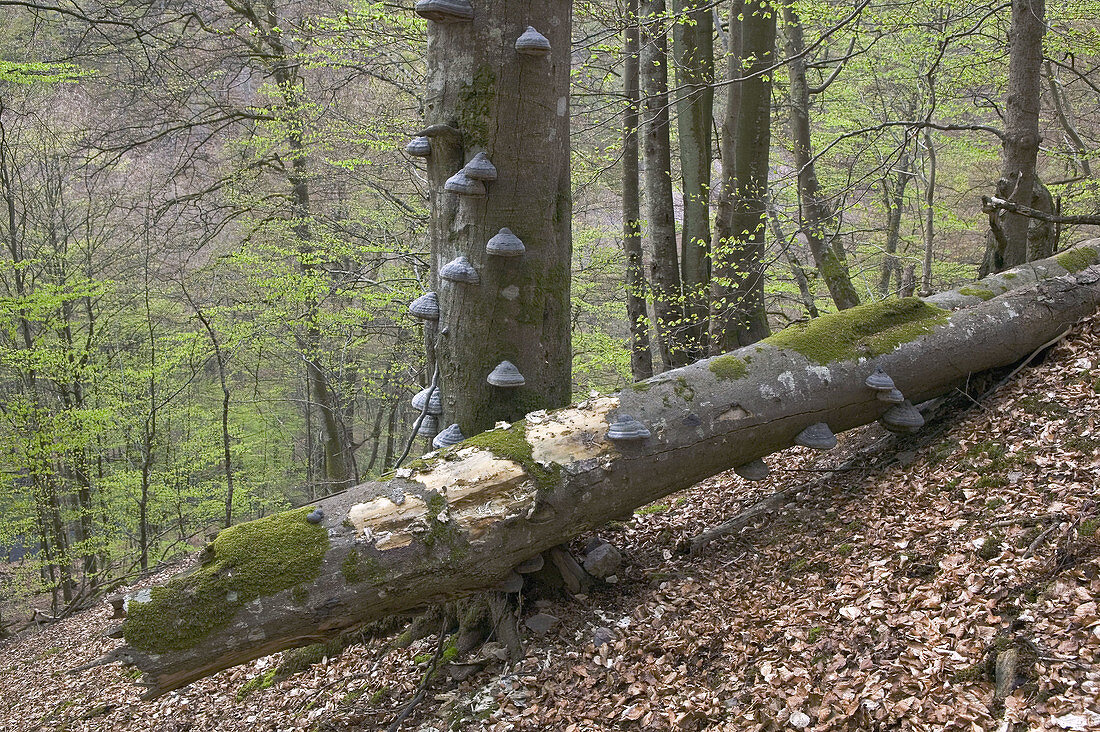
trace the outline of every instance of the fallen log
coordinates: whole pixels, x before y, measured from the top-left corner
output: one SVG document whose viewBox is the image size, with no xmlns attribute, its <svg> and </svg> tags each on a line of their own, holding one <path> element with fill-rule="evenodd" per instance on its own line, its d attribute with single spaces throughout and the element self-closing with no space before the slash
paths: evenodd
<svg viewBox="0 0 1100 732">
<path fill-rule="evenodd" d="M 833 434 L 873 421 L 900 407 L 883 400 L 866 379 L 880 367 L 911 403 L 942 395 L 971 374 L 1015 362 L 1100 306 L 1100 267 L 1094 248 L 1068 267 L 1043 262 L 1053 277 L 952 313 L 916 297 L 864 305 L 785 330 L 760 343 L 663 374 L 610 396 L 599 396 L 551 413 L 531 413 L 525 420 L 477 435 L 455 446 L 428 455 L 383 480 L 363 484 L 314 505 L 225 529 L 205 548 L 197 569 L 126 598 L 125 643 L 110 657 L 140 668 L 149 699 L 218 671 L 286 648 L 326 641 L 358 625 L 485 589 L 515 588 L 515 569 L 527 559 L 645 504 L 732 467 L 744 466 L 799 441 L 827 447 Z M 615 421 L 616 416 L 632 415 L 641 425 Z M 634 439 L 609 438 L 610 422 L 615 432 Z"/>
</svg>

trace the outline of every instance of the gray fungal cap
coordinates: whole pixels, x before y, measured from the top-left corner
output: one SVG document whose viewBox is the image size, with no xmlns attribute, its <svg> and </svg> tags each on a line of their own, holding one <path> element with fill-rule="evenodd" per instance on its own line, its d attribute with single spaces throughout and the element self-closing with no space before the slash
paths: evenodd
<svg viewBox="0 0 1100 732">
<path fill-rule="evenodd" d="M 439 387 L 434 388 L 434 392 L 430 386 L 418 392 L 413 398 L 411 402 L 413 407 L 419 411 L 424 411 L 425 406 L 427 406 L 426 414 L 431 415 L 437 415 L 442 414 L 442 401 L 441 397 L 442 391 Z"/>
<path fill-rule="evenodd" d="M 307 522 L 314 524 L 318 524 L 322 522 L 324 518 L 324 512 L 319 508 L 314 510 L 307 515 Z"/>
<path fill-rule="evenodd" d="M 429 320 L 437 320 L 440 314 L 439 307 L 438 298 L 435 292 L 428 292 L 414 300 L 409 306 L 409 312 L 413 315 L 419 318 Z"/>
<path fill-rule="evenodd" d="M 433 448 L 440 449 L 462 442 L 465 438 L 457 424 L 452 424 L 434 437 L 432 441 Z"/>
<path fill-rule="evenodd" d="M 509 228 L 503 227 L 497 234 L 490 238 L 486 246 L 486 252 L 491 255 L 506 257 L 517 257 L 525 254 L 525 247 L 522 241 Z"/>
<path fill-rule="evenodd" d="M 422 437 L 431 438 L 435 437 L 438 432 L 438 420 L 436 416 L 431 414 L 426 414 L 421 421 L 420 426 L 417 431 L 417 435 Z"/>
<path fill-rule="evenodd" d="M 473 180 L 486 181 L 494 181 L 497 177 L 497 170 L 485 152 L 478 152 L 466 165 L 462 171 L 469 178 Z"/>
<path fill-rule="evenodd" d="M 533 557 L 522 562 L 514 568 L 514 572 L 521 574 L 528 574 L 537 572 L 543 568 L 545 562 L 542 555 L 538 554 Z"/>
<path fill-rule="evenodd" d="M 881 391 L 887 391 L 895 389 L 895 384 L 891 377 L 880 367 L 876 367 L 876 369 L 866 378 L 865 383 L 869 388 Z"/>
<path fill-rule="evenodd" d="M 813 424 L 806 428 L 797 435 L 795 439 L 796 444 L 810 448 L 822 450 L 828 450 L 832 449 L 838 444 L 835 436 L 827 424 L 822 422 Z"/>
<path fill-rule="evenodd" d="M 522 590 L 524 581 L 522 576 L 515 572 L 511 572 L 508 576 L 496 589 L 501 592 L 508 593 L 517 593 Z"/>
<path fill-rule="evenodd" d="M 417 157 L 428 157 L 431 153 L 431 143 L 428 137 L 419 136 L 414 138 L 406 145 L 405 150 L 409 155 Z"/>
<path fill-rule="evenodd" d="M 915 432 L 924 425 L 925 421 L 919 411 L 907 399 L 891 408 L 880 417 L 880 422 L 889 430 L 895 432 Z"/>
<path fill-rule="evenodd" d="M 415 5 L 415 12 L 422 17 L 438 23 L 448 23 L 467 22 L 473 20 L 473 9 L 468 0 L 418 0 Z"/>
<path fill-rule="evenodd" d="M 478 273 L 464 256 L 459 256 L 454 259 L 443 266 L 439 272 L 439 276 L 444 279 L 449 281 L 470 284 L 479 284 L 480 280 Z"/>
<path fill-rule="evenodd" d="M 532 26 L 528 26 L 526 30 L 518 37 L 515 43 L 516 52 L 526 55 L 535 56 L 545 56 L 549 54 L 551 50 L 551 45 L 547 38 L 540 33 Z"/>
<path fill-rule="evenodd" d="M 505 360 L 498 364 L 488 376 L 486 380 L 491 385 L 504 388 L 511 388 L 523 386 L 526 380 L 516 366 L 509 361 Z"/>
<path fill-rule="evenodd" d="M 895 388 L 894 389 L 878 391 L 877 396 L 878 400 L 893 404 L 900 404 L 905 401 L 905 397 L 901 391 Z"/>
<path fill-rule="evenodd" d="M 735 472 L 742 478 L 749 481 L 757 481 L 764 480 L 770 473 L 770 469 L 763 460 L 759 458 L 734 468 Z"/>
<path fill-rule="evenodd" d="M 619 414 L 614 419 L 609 427 L 607 435 L 608 439 L 625 441 L 628 440 L 643 440 L 651 436 L 650 430 L 641 422 L 632 416 L 625 414 Z"/>
<path fill-rule="evenodd" d="M 477 197 L 486 195 L 487 191 L 484 185 L 481 181 L 473 179 L 466 175 L 465 170 L 460 170 L 445 181 L 444 190 L 450 192 L 460 195 Z"/>
</svg>

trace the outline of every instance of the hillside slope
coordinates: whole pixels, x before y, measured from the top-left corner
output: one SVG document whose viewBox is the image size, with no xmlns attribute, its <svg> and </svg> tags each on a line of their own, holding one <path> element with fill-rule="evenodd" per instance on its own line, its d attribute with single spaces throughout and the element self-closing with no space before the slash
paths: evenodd
<svg viewBox="0 0 1100 732">
<path fill-rule="evenodd" d="M 798 448 L 769 459 L 775 471 L 766 482 L 747 484 L 731 473 L 713 478 L 600 533 L 627 556 L 619 581 L 569 601 L 542 601 L 527 608 L 561 619 L 544 637 L 529 637 L 525 660 L 509 668 L 491 667 L 460 683 L 439 678 L 403 729 L 538 730 L 674 729 L 679 730 L 996 730 L 1100 730 L 1100 477 L 1100 322 L 1100 316 L 1081 326 L 1042 362 L 976 405 L 925 444 L 896 444 L 874 425 L 842 436 L 842 449 L 823 457 Z M 388 651 L 392 639 L 371 640 L 282 681 L 269 682 L 278 656 L 219 674 L 153 702 L 142 702 L 124 667 L 99 667 L 71 676 L 63 671 L 95 659 L 119 643 L 100 635 L 110 623 L 106 606 L 0 647 L 0 730 L 212 730 L 383 729 L 414 693 L 433 639 Z M 772 492 L 800 485 L 783 506 L 692 556 L 677 552 L 678 545 Z M 989 661 L 1015 650 L 1018 690 L 996 703 Z"/>
</svg>

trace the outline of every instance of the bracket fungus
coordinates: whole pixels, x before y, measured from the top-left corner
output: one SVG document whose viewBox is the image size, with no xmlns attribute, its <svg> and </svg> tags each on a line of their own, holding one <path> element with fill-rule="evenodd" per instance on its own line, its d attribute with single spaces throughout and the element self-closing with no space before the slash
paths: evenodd
<svg viewBox="0 0 1100 732">
<path fill-rule="evenodd" d="M 324 514 L 322 510 L 318 508 L 309 513 L 306 518 L 309 523 L 314 524 L 318 524 L 322 522 L 324 518 Z"/>
<path fill-rule="evenodd" d="M 432 442 L 433 448 L 440 449 L 462 442 L 465 438 L 457 424 L 452 424 L 442 431 L 433 438 Z"/>
<path fill-rule="evenodd" d="M 895 389 L 895 384 L 891 377 L 880 367 L 876 367 L 876 369 L 866 378 L 865 383 L 868 387 L 877 391 L 889 391 Z"/>
<path fill-rule="evenodd" d="M 538 554 L 533 557 L 522 562 L 514 568 L 514 572 L 521 574 L 531 574 L 539 571 L 544 567 L 545 561 L 542 554 Z"/>
<path fill-rule="evenodd" d="M 459 256 L 446 264 L 440 269 L 439 274 L 441 278 L 449 281 L 475 285 L 480 283 L 480 278 L 477 272 L 470 263 L 464 256 Z"/>
<path fill-rule="evenodd" d="M 515 48 L 518 53 L 531 56 L 547 56 L 551 51 L 551 46 L 549 40 L 532 26 L 528 26 L 524 32 L 518 37 L 515 43 Z"/>
<path fill-rule="evenodd" d="M 438 298 L 435 292 L 428 292 L 412 301 L 409 306 L 409 312 L 416 317 L 427 320 L 438 320 L 440 314 Z"/>
<path fill-rule="evenodd" d="M 470 179 L 480 181 L 495 181 L 497 177 L 497 170 L 485 152 L 479 152 L 471 159 L 461 171 Z"/>
<path fill-rule="evenodd" d="M 491 385 L 503 388 L 513 388 L 525 385 L 525 379 L 516 366 L 509 361 L 505 360 L 498 364 L 487 377 L 487 382 Z"/>
<path fill-rule="evenodd" d="M 444 185 L 444 190 L 453 193 L 464 196 L 473 197 L 485 196 L 487 192 L 485 186 L 480 180 L 476 180 L 469 177 L 463 169 L 448 178 Z"/>
<path fill-rule="evenodd" d="M 814 449 L 823 450 L 830 450 L 837 446 L 837 441 L 835 435 L 826 423 L 821 422 L 813 424 L 801 431 L 795 438 L 795 443 L 802 446 Z"/>
<path fill-rule="evenodd" d="M 429 438 L 435 437 L 438 432 L 438 420 L 436 416 L 432 414 L 425 414 L 417 431 L 417 435 L 422 437 Z"/>
<path fill-rule="evenodd" d="M 414 408 L 419 411 L 423 411 L 427 405 L 426 414 L 431 415 L 437 415 L 442 414 L 443 410 L 442 404 L 441 389 L 438 387 L 433 388 L 430 386 L 421 390 L 412 398 L 411 403 Z"/>
<path fill-rule="evenodd" d="M 420 16 L 438 23 L 450 23 L 467 22 L 473 20 L 473 9 L 468 0 L 418 0 L 415 5 L 414 10 Z"/>
<path fill-rule="evenodd" d="M 650 430 L 641 422 L 632 416 L 625 414 L 618 414 L 611 423 L 608 429 L 607 436 L 610 439 L 623 441 L 648 439 L 651 435 Z"/>
<path fill-rule="evenodd" d="M 901 391 L 895 388 L 894 389 L 878 391 L 877 396 L 878 400 L 893 404 L 900 404 L 905 401 L 905 397 Z"/>
<path fill-rule="evenodd" d="M 770 469 L 763 460 L 758 458 L 742 465 L 734 467 L 734 471 L 742 478 L 749 481 L 758 481 L 766 479 L 770 473 Z"/>
<path fill-rule="evenodd" d="M 508 576 L 501 584 L 497 586 L 496 590 L 505 593 L 517 593 L 522 590 L 524 581 L 521 575 L 513 571 Z"/>
<path fill-rule="evenodd" d="M 882 416 L 879 421 L 887 430 L 897 433 L 910 433 L 915 432 L 926 423 L 923 417 L 910 401 L 906 400 L 888 410 Z"/>
<path fill-rule="evenodd" d="M 525 254 L 525 247 L 522 241 L 509 228 L 503 227 L 497 234 L 490 238 L 486 246 L 486 254 L 504 257 L 517 257 Z"/>
<path fill-rule="evenodd" d="M 405 147 L 405 152 L 410 155 L 416 157 L 427 157 L 431 154 L 432 150 L 430 139 L 424 136 L 414 137 Z"/>
</svg>

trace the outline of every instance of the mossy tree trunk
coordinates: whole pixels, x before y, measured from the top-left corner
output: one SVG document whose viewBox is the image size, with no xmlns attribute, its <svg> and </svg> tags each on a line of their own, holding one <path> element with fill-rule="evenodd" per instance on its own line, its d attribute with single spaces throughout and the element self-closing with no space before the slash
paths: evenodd
<svg viewBox="0 0 1100 732">
<path fill-rule="evenodd" d="M 422 460 L 389 477 L 322 500 L 320 523 L 309 523 L 306 508 L 227 528 L 204 553 L 202 566 L 161 586 L 132 595 L 123 629 L 127 644 L 110 656 L 141 668 L 152 697 L 217 671 L 283 649 L 327 640 L 362 624 L 507 583 L 523 561 L 636 508 L 717 473 L 787 448 L 808 425 L 825 422 L 837 433 L 875 420 L 890 407 L 863 383 L 875 367 L 883 367 L 912 403 L 942 395 L 977 372 L 1016 362 L 1100 306 L 1100 268 L 1095 244 L 978 284 L 991 298 L 969 297 L 977 304 L 954 313 L 918 298 L 884 301 L 823 316 L 750 346 L 657 376 L 614 395 L 601 397 L 474 436 L 429 460 Z M 643 441 L 609 441 L 607 423 L 617 411 L 633 414 L 653 433 Z M 1060 261 L 1081 272 L 1070 275 Z"/>
<path fill-rule="evenodd" d="M 569 317 L 571 238 L 571 198 L 568 136 L 571 4 L 566 0 L 525 3 L 485 0 L 475 3 L 472 22 L 440 23 L 428 21 L 427 80 L 425 115 L 433 147 L 428 164 L 431 189 L 432 284 L 440 299 L 439 337 L 435 349 L 444 406 L 443 424 L 458 423 L 464 434 L 473 434 L 533 409 L 565 405 L 571 397 Z M 484 197 L 459 196 L 443 190 L 445 182 L 479 152 L 486 152 L 499 174 Z M 505 226 L 523 241 L 527 252 L 517 259 L 486 255 L 486 242 Z M 457 256 L 465 256 L 479 273 L 480 285 L 462 284 L 439 279 L 439 269 Z M 490 386 L 485 378 L 504 359 L 515 364 L 526 379 L 524 387 L 506 389 Z M 518 54 L 515 41 L 531 25 L 551 42 L 547 57 Z"/>
</svg>

